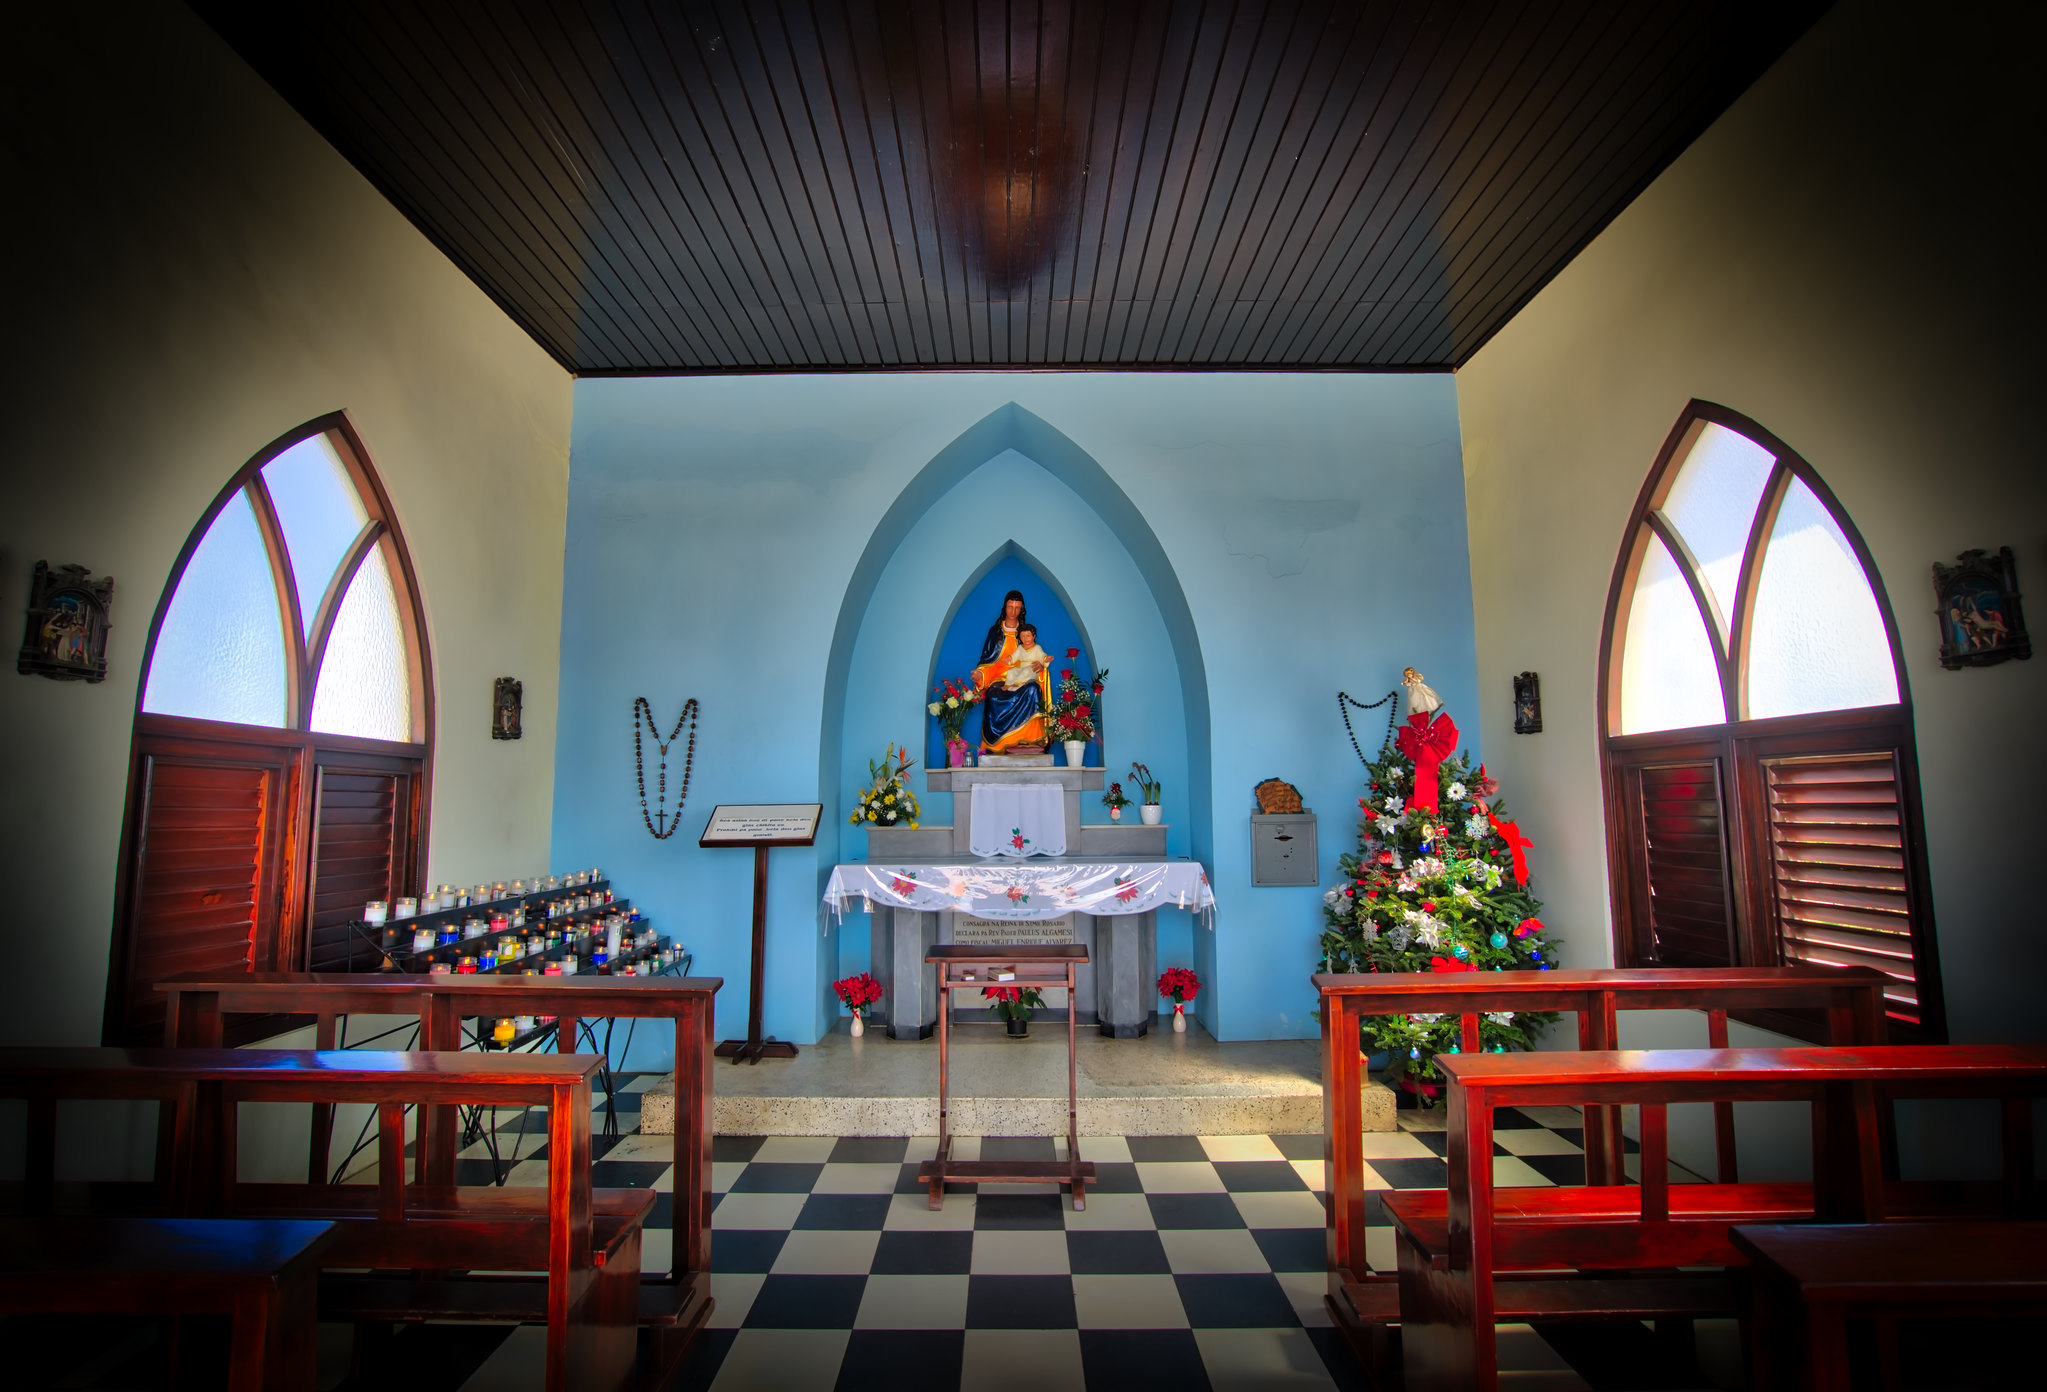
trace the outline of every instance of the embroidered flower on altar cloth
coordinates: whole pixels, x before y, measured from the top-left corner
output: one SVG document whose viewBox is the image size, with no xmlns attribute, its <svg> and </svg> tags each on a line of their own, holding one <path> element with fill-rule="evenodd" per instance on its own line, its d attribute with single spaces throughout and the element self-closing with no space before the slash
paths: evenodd
<svg viewBox="0 0 2047 1392">
<path fill-rule="evenodd" d="M 1466 797 L 1468 791 L 1462 782 L 1453 782 L 1444 790 L 1452 801 L 1460 801 Z"/>
<path fill-rule="evenodd" d="M 1501 1012 L 1487 1012 L 1485 1018 L 1492 1023 L 1499 1026 L 1512 1026 L 1516 1014 L 1510 1010 Z"/>
<path fill-rule="evenodd" d="M 1391 813 L 1396 815 L 1402 812 L 1405 804 L 1403 798 L 1397 794 L 1389 794 L 1383 801 L 1383 806 Z"/>
</svg>

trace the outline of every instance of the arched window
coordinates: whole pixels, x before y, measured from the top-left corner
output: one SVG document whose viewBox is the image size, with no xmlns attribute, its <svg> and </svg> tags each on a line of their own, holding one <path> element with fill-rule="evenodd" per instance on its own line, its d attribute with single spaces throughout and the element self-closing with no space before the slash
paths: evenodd
<svg viewBox="0 0 2047 1392">
<path fill-rule="evenodd" d="M 423 868 L 424 774 L 432 725 L 430 666 L 411 563 L 381 485 L 345 415 L 312 421 L 267 446 L 237 472 L 196 526 L 169 577 L 152 627 L 138 703 L 106 1026 L 109 1041 L 153 1040 L 163 1017 L 154 982 L 180 971 L 336 969 L 348 963 L 347 927 L 368 900 L 416 893 Z"/>
<path fill-rule="evenodd" d="M 1640 496 L 1609 592 L 1599 696 L 1618 960 L 1622 965 L 1718 966 L 1816 963 L 1875 966 L 1893 978 L 1886 995 L 1894 1040 L 1945 1038 L 1923 848 L 1911 714 L 1895 625 L 1876 570 L 1852 524 L 1810 464 L 1756 422 L 1721 406 L 1693 401 L 1669 437 Z M 1771 1018 L 1760 1022 L 1810 1035 L 1810 1023 Z"/>
</svg>

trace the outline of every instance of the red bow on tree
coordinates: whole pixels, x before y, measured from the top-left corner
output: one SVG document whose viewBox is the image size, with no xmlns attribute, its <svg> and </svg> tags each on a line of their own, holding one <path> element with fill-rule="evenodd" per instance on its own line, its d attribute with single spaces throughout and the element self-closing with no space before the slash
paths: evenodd
<svg viewBox="0 0 2047 1392">
<path fill-rule="evenodd" d="M 1476 971 L 1477 967 L 1473 963 L 1446 958 L 1440 955 L 1431 957 L 1431 971 L 1441 973 Z"/>
<path fill-rule="evenodd" d="M 1532 847 L 1532 842 L 1528 840 L 1515 823 L 1501 820 L 1488 814 L 1488 818 L 1495 832 L 1507 842 L 1512 854 L 1512 866 L 1516 882 L 1525 886 L 1527 878 L 1527 868 L 1525 852 Z"/>
<path fill-rule="evenodd" d="M 1442 760 L 1454 753 L 1458 731 L 1447 712 L 1438 711 L 1432 720 L 1426 712 L 1410 715 L 1408 727 L 1398 730 L 1397 745 L 1401 752 L 1413 760 L 1415 767 L 1414 785 L 1410 803 L 1412 808 L 1432 814 L 1438 811 L 1438 769 Z"/>
</svg>

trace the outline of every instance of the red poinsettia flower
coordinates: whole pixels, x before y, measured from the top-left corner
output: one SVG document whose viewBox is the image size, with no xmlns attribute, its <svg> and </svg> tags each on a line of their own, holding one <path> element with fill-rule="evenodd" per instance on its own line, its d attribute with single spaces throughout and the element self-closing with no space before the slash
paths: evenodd
<svg viewBox="0 0 2047 1392">
<path fill-rule="evenodd" d="M 1472 963 L 1460 961 L 1437 955 L 1431 958 L 1430 970 L 1436 972 L 1449 973 L 1474 971 L 1478 969 Z"/>
<path fill-rule="evenodd" d="M 1513 931 L 1515 937 L 1522 938 L 1544 930 L 1544 926 L 1537 918 L 1524 918 Z"/>
<path fill-rule="evenodd" d="M 1021 988 L 1013 986 L 991 986 L 983 988 L 982 995 L 986 998 L 998 1001 L 1014 1001 L 1020 999 Z"/>
</svg>

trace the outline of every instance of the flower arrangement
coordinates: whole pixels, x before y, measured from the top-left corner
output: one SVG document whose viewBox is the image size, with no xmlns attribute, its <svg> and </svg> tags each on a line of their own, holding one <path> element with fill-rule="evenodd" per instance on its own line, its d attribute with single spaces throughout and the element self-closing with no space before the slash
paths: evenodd
<svg viewBox="0 0 2047 1392">
<path fill-rule="evenodd" d="M 857 1019 L 865 1009 L 883 996 L 883 988 L 867 971 L 857 975 L 834 982 L 834 989 L 840 999 Z"/>
<path fill-rule="evenodd" d="M 1200 983 L 1197 975 L 1192 969 L 1176 967 L 1163 971 L 1157 981 L 1158 994 L 1162 997 L 1169 997 L 1175 1002 L 1176 1008 L 1195 999 L 1200 988 Z"/>
<path fill-rule="evenodd" d="M 968 713 L 981 698 L 981 694 L 972 683 L 948 678 L 932 690 L 936 699 L 926 705 L 928 712 L 937 719 L 948 744 L 960 740 Z"/>
<path fill-rule="evenodd" d="M 858 797 L 849 819 L 851 824 L 884 827 L 904 825 L 914 828 L 918 825 L 918 804 L 906 781 L 907 772 L 914 764 L 906 747 L 899 748 L 891 746 L 880 762 L 869 761 L 870 784 Z"/>
<path fill-rule="evenodd" d="M 1047 720 L 1049 738 L 1054 742 L 1093 741 L 1098 738 L 1097 707 L 1108 673 L 1107 669 L 1098 670 L 1091 683 L 1083 684 L 1073 669 L 1069 667 L 1061 670 L 1060 679 Z M 1079 657 L 1081 649 L 1075 647 L 1067 649 L 1066 658 L 1071 661 Z"/>
<path fill-rule="evenodd" d="M 1044 1006 L 1041 990 L 1035 987 L 994 985 L 983 988 L 982 996 L 992 1002 L 991 1009 L 996 1015 L 1008 1022 L 1028 1022 L 1034 1012 Z"/>
<path fill-rule="evenodd" d="M 1114 811 L 1119 811 L 1124 807 L 1130 805 L 1130 799 L 1124 794 L 1120 782 L 1111 782 L 1102 798 L 1102 802 Z"/>
<path fill-rule="evenodd" d="M 1140 763 L 1132 763 L 1130 774 L 1131 779 L 1139 785 L 1143 801 L 1147 805 L 1158 805 L 1161 800 L 1162 781 L 1154 779 L 1147 765 Z"/>
</svg>

